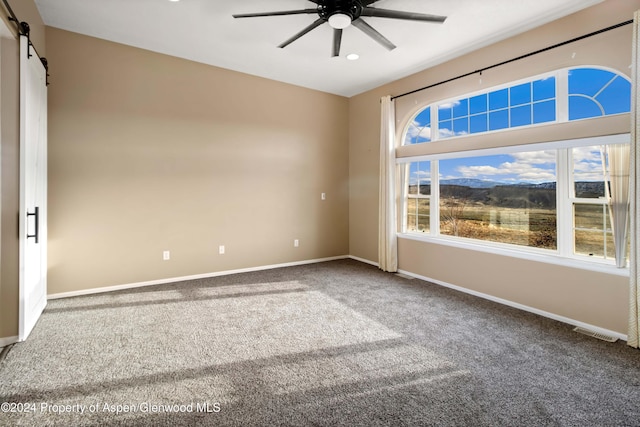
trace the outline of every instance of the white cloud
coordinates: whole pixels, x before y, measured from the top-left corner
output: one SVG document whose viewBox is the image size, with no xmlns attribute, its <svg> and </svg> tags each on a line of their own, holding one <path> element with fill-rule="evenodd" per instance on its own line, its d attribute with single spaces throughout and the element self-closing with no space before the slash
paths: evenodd
<svg viewBox="0 0 640 427">
<path fill-rule="evenodd" d="M 492 166 L 461 166 L 456 169 L 462 174 L 463 177 L 476 177 L 482 175 L 500 175 L 501 173 L 500 169 Z"/>
<path fill-rule="evenodd" d="M 467 131 L 463 131 L 455 132 L 450 129 L 442 128 L 440 129 L 439 130 L 439 135 L 441 139 L 450 138 L 456 136 L 461 136 L 466 135 L 469 133 Z"/>
<path fill-rule="evenodd" d="M 449 102 L 447 103 L 439 104 L 438 107 L 440 109 L 447 109 L 455 107 L 461 104 L 459 100 L 456 101 Z"/>
<path fill-rule="evenodd" d="M 498 180 L 508 182 L 547 182 L 556 180 L 555 171 L 555 161 L 556 159 L 554 151 L 537 152 L 519 153 L 511 155 L 513 161 L 506 161 L 493 166 L 488 158 L 486 165 L 464 166 L 457 166 L 456 171 L 460 173 L 462 177 L 467 178 L 490 180 Z"/>
<path fill-rule="evenodd" d="M 420 122 L 414 120 L 410 123 L 405 136 L 405 144 L 409 144 L 414 143 L 416 139 L 421 138 L 431 139 L 431 130 L 430 126 L 421 124 Z"/>
<path fill-rule="evenodd" d="M 574 181 L 603 181 L 602 155 L 600 149 L 600 147 L 581 147 L 572 149 L 573 153 Z"/>
<path fill-rule="evenodd" d="M 527 152 L 519 153 L 515 153 L 510 156 L 512 157 L 520 163 L 532 164 L 536 164 L 540 165 L 545 164 L 556 164 L 556 154 L 555 150 L 547 150 L 545 151 Z"/>
</svg>

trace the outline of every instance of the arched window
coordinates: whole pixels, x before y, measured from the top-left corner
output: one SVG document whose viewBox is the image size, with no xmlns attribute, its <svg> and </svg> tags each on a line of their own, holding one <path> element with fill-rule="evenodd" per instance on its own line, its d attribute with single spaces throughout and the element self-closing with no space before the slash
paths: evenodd
<svg viewBox="0 0 640 427">
<path fill-rule="evenodd" d="M 417 113 L 406 128 L 404 145 L 428 142 L 467 135 L 556 122 L 563 122 L 629 112 L 630 106 L 631 83 L 625 76 L 609 70 L 591 67 L 582 67 L 562 70 L 544 75 L 482 91 L 428 105 Z M 568 113 L 559 112 L 559 105 L 568 105 Z"/>
<path fill-rule="evenodd" d="M 568 91 L 569 121 L 629 112 L 630 106 L 631 82 L 624 77 L 611 71 L 592 68 L 579 68 L 569 70 L 568 77 Z"/>
</svg>

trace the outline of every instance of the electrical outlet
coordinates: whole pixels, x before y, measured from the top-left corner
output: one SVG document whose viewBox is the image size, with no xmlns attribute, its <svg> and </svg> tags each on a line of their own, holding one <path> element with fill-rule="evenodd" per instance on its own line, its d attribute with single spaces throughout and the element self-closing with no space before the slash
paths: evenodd
<svg viewBox="0 0 640 427">
<path fill-rule="evenodd" d="M 299 247 L 299 241 L 300 240 L 296 239 L 294 241 L 294 247 Z"/>
<path fill-rule="evenodd" d="M 219 254 L 225 254 L 225 247 L 224 245 L 220 245 L 219 248 Z"/>
<path fill-rule="evenodd" d="M 321 193 L 321 200 L 326 200 L 326 193 Z"/>
<path fill-rule="evenodd" d="M 170 260 L 170 251 L 166 250 L 164 251 L 163 252 L 163 260 Z"/>
</svg>

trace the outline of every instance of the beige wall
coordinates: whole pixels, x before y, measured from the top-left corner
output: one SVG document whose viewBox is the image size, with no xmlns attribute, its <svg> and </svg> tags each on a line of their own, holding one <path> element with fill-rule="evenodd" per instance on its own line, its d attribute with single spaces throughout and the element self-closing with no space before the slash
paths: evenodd
<svg viewBox="0 0 640 427">
<path fill-rule="evenodd" d="M 147 281 L 322 258 L 348 254 L 348 99 L 263 79 L 47 27 L 47 40 L 52 84 L 49 89 L 49 294 L 53 294 Z M 162 261 L 162 251 L 171 250 L 171 261 Z M 218 245 L 226 246 L 225 255 L 218 255 Z M 300 247 L 294 248 L 294 239 L 299 239 Z"/>
<path fill-rule="evenodd" d="M 423 276 L 603 328 L 626 334 L 628 278 L 457 248 L 413 240 L 399 239 L 399 268 Z M 608 0 L 603 3 L 568 17 L 376 89 L 351 98 L 349 106 L 350 120 L 350 255 L 377 262 L 377 237 L 379 113 L 379 98 L 385 95 L 397 95 L 482 68 L 631 19 L 635 10 L 640 9 L 640 0 Z M 629 72 L 632 28 L 628 25 L 602 35 L 587 39 L 556 50 L 484 72 L 481 79 L 476 75 L 406 97 L 397 99 L 398 125 L 402 126 L 421 105 L 551 70 L 584 64 L 612 66 L 625 74 Z M 611 127 L 611 133 L 620 131 L 619 119 Z"/>
<path fill-rule="evenodd" d="M 19 206 L 19 48 L 16 26 L 7 20 L 3 11 L 1 25 L 6 25 L 6 31 L 2 30 L 0 40 L 0 99 L 1 154 L 0 173 L 0 338 L 18 336 L 18 306 L 19 302 L 18 261 L 18 239 L 17 235 Z M 10 2 L 14 12 L 19 20 L 29 22 L 31 29 L 31 39 L 37 50 L 39 55 L 44 56 L 46 52 L 44 25 L 33 0 L 21 0 Z"/>
</svg>

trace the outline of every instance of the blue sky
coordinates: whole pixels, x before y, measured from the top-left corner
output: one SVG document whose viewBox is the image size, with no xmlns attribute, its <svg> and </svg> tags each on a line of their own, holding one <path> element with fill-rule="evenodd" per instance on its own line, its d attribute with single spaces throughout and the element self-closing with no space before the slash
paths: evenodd
<svg viewBox="0 0 640 427">
<path fill-rule="evenodd" d="M 526 152 L 510 154 L 439 160 L 440 180 L 461 178 L 474 179 L 504 183 L 536 183 L 551 182 L 556 181 L 556 151 L 551 149 L 546 151 Z M 601 150 L 600 146 L 590 146 L 572 148 L 574 181 L 602 181 L 604 176 Z M 410 171 L 412 184 L 415 184 L 417 179 L 430 180 L 430 161 L 412 163 Z"/>
</svg>

